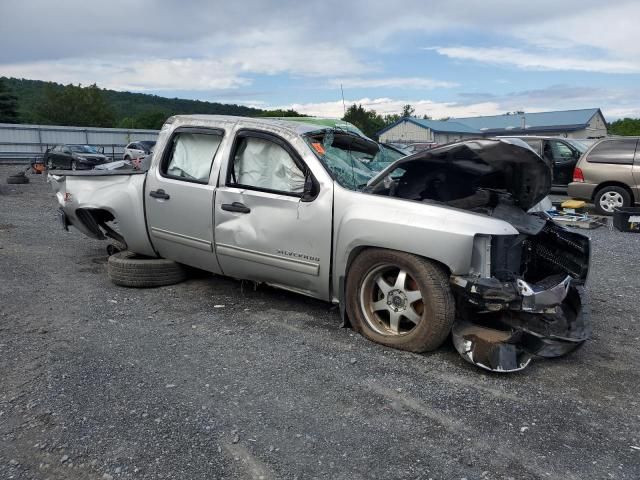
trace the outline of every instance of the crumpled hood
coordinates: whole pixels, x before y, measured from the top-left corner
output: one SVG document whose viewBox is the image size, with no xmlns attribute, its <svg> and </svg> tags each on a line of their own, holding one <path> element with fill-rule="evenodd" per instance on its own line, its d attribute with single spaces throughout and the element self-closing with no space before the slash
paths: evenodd
<svg viewBox="0 0 640 480">
<path fill-rule="evenodd" d="M 366 190 L 372 190 L 394 170 L 409 162 L 419 162 L 432 163 L 435 168 L 449 168 L 454 167 L 457 171 L 480 179 L 491 178 L 490 188 L 504 190 L 510 193 L 521 208 L 527 210 L 542 200 L 551 191 L 552 177 L 552 167 L 536 153 L 524 142 L 518 139 L 474 139 L 449 144 L 399 159 L 371 180 Z"/>
</svg>

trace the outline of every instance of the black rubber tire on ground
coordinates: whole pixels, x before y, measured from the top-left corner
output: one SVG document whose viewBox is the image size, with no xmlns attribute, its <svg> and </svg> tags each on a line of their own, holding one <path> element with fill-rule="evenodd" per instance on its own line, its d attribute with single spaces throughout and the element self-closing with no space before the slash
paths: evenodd
<svg viewBox="0 0 640 480">
<path fill-rule="evenodd" d="M 354 329 L 370 340 L 394 348 L 415 352 L 422 352 L 435 350 L 444 342 L 450 333 L 455 314 L 454 299 L 449 286 L 449 276 L 441 266 L 417 256 L 398 251 L 379 249 L 366 249 L 352 263 L 347 276 L 346 293 L 346 305 L 348 314 Z M 368 274 L 381 265 L 386 264 L 396 265 L 406 271 L 415 281 L 423 297 L 423 309 L 420 322 L 412 331 L 404 335 L 383 335 L 372 329 L 365 319 L 360 300 L 361 287 Z"/>
<path fill-rule="evenodd" d="M 7 184 L 25 184 L 29 183 L 30 180 L 23 174 L 16 174 L 18 175 L 13 175 L 9 176 L 6 180 Z"/>
<path fill-rule="evenodd" d="M 604 215 L 611 215 L 614 213 L 611 211 L 609 212 L 603 209 L 600 203 L 602 196 L 609 194 L 619 195 L 622 200 L 622 205 L 619 207 L 627 207 L 631 206 L 631 196 L 625 188 L 617 186 L 605 186 L 598 190 L 594 196 L 594 203 L 595 209 L 599 214 Z"/>
<path fill-rule="evenodd" d="M 187 275 L 185 268 L 181 265 L 173 261 L 159 258 L 152 258 L 141 256 L 129 251 L 116 252 L 108 258 L 107 266 L 108 276 L 113 283 L 121 286 L 139 288 L 155 287 L 176 284 L 186 279 Z"/>
</svg>

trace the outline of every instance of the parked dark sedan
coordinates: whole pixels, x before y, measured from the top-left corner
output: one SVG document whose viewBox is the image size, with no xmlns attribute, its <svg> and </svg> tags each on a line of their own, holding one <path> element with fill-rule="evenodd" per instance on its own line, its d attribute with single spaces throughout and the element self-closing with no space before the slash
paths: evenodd
<svg viewBox="0 0 640 480">
<path fill-rule="evenodd" d="M 73 170 L 84 169 L 92 169 L 96 166 L 108 162 L 108 158 L 103 154 L 98 151 L 96 147 L 88 145 L 58 145 L 46 151 L 44 155 L 44 161 L 48 169 L 69 169 Z"/>
</svg>

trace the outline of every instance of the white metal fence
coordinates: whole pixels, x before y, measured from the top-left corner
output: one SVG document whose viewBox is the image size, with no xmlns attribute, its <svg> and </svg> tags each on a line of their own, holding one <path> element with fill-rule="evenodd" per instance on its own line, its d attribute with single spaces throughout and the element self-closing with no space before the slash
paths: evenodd
<svg viewBox="0 0 640 480">
<path fill-rule="evenodd" d="M 147 140 L 155 141 L 159 132 L 155 130 L 149 130 L 85 127 L 38 125 L 16 124 L 0 124 L 0 163 L 29 163 L 34 160 L 42 157 L 47 149 L 59 144 L 86 144 L 104 148 L 104 154 L 117 160 L 122 158 L 124 148 L 129 142 Z"/>
</svg>

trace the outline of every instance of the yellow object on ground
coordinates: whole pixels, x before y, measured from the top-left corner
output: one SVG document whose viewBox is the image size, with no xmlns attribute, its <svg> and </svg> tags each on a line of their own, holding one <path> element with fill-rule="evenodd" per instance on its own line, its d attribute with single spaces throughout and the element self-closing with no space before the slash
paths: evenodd
<svg viewBox="0 0 640 480">
<path fill-rule="evenodd" d="M 586 206 L 586 202 L 581 200 L 575 200 L 571 199 L 571 200 L 564 201 L 561 205 L 562 208 L 573 209 L 578 209 L 583 208 Z"/>
</svg>

